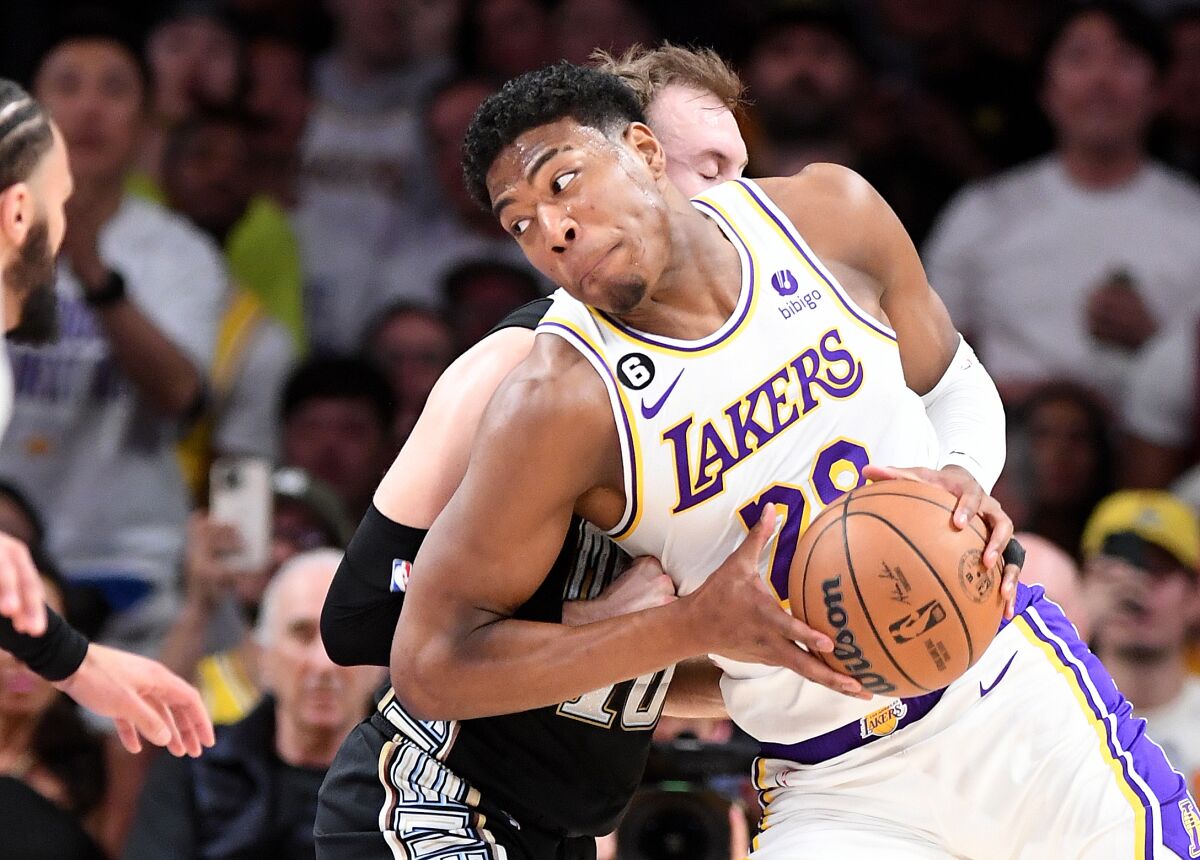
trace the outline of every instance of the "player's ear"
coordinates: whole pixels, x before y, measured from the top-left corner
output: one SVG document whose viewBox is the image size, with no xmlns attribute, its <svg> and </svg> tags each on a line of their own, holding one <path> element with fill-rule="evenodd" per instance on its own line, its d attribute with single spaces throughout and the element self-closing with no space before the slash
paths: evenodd
<svg viewBox="0 0 1200 860">
<path fill-rule="evenodd" d="M 24 182 L 18 182 L 0 192 L 0 234 L 5 238 L 5 243 L 17 247 L 22 246 L 33 219 L 33 203 L 30 185 Z"/>
<path fill-rule="evenodd" d="M 633 150 L 646 164 L 655 178 L 665 174 L 665 155 L 662 147 L 652 131 L 646 124 L 639 122 L 634 122 L 629 125 L 624 134 L 626 142 Z"/>
</svg>

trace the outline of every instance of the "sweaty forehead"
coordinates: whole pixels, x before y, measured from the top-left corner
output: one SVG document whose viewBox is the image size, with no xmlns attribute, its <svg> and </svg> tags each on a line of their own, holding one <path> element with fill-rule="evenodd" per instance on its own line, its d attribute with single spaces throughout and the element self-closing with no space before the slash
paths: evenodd
<svg viewBox="0 0 1200 860">
<path fill-rule="evenodd" d="M 502 195 L 530 182 L 546 162 L 548 154 L 569 150 L 590 158 L 599 157 L 611 151 L 613 143 L 600 129 L 583 125 L 570 117 L 527 130 L 502 149 L 488 170 L 485 180 L 491 201 L 495 204 Z"/>
</svg>

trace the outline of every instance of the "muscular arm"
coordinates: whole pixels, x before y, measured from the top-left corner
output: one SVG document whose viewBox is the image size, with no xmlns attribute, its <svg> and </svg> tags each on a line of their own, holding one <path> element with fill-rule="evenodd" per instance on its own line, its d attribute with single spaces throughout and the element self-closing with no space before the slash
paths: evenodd
<svg viewBox="0 0 1200 860">
<path fill-rule="evenodd" d="M 817 164 L 792 177 L 763 182 L 814 249 L 861 305 L 894 328 L 906 384 L 921 396 L 939 439 L 938 470 L 890 468 L 912 464 L 871 464 L 863 472 L 871 480 L 902 477 L 926 481 L 947 488 L 959 498 L 953 521 L 962 529 L 977 511 L 992 528 L 984 554 L 984 564 L 995 564 L 1012 534 L 1012 522 L 987 493 L 1004 467 L 1005 421 L 1003 406 L 993 383 L 961 340 L 942 301 L 929 284 L 917 251 L 902 224 L 881 196 L 859 174 L 837 165 Z M 1002 588 L 1012 611 L 1018 567 L 1007 565 Z"/>
<path fill-rule="evenodd" d="M 417 559 L 393 644 L 390 674 L 399 697 L 416 716 L 429 719 L 464 719 L 548 706 L 710 651 L 750 661 L 784 665 L 846 690 L 857 690 L 853 680 L 835 675 L 793 644 L 799 640 L 827 650 L 833 645 L 779 608 L 758 575 L 757 558 L 775 521 L 771 510 L 739 550 L 695 593 L 666 605 L 575 627 L 515 620 L 511 614 L 534 593 L 559 551 L 574 509 L 603 526 L 616 520 L 625 504 L 620 492 L 617 441 L 604 389 L 593 369 L 567 345 L 543 335 L 526 364 L 509 376 L 486 411 L 464 481 L 430 531 Z"/>
<path fill-rule="evenodd" d="M 760 181 L 761 186 L 776 200 L 816 252 L 863 307 L 888 322 L 896 333 L 907 385 L 919 394 L 930 392 L 945 373 L 958 346 L 958 333 L 941 299 L 929 285 L 917 251 L 902 224 L 885 201 L 865 179 L 849 169 L 831 164 L 814 164 L 792 177 Z"/>
<path fill-rule="evenodd" d="M 535 592 L 561 547 L 576 503 L 611 472 L 617 443 L 602 384 L 589 365 L 569 353 L 569 346 L 542 338 L 528 363 L 507 379 L 486 412 L 464 481 L 430 531 L 417 559 L 392 649 L 391 672 L 398 697 L 418 715 L 430 718 L 464 718 L 519 711 L 564 701 L 609 684 L 661 668 L 699 652 L 666 617 L 678 604 L 579 627 L 516 621 L 509 616 Z M 591 659 L 597 653 L 606 653 L 606 662 Z"/>
<path fill-rule="evenodd" d="M 416 528 L 428 529 L 447 504 L 466 472 L 472 446 L 486 406 L 505 376 L 528 356 L 534 341 L 533 330 L 513 327 L 501 330 L 487 337 L 454 362 L 434 387 L 415 427 L 375 494 L 374 503 L 381 513 L 392 521 Z"/>
<path fill-rule="evenodd" d="M 391 640 L 404 603 L 404 592 L 390 590 L 392 559 L 413 560 L 428 529 L 461 482 L 484 407 L 505 375 L 529 353 L 535 334 L 525 328 L 506 328 L 485 338 L 453 363 L 432 390 L 417 424 L 375 494 L 373 510 L 369 510 L 351 542 L 326 597 L 321 620 L 322 639 L 331 658 L 339 664 L 389 666 Z"/>
<path fill-rule="evenodd" d="M 683 661 L 677 665 L 666 697 L 663 712 L 666 716 L 703 719 L 723 719 L 729 717 L 720 688 L 721 671 L 708 657 L 699 657 Z"/>
</svg>

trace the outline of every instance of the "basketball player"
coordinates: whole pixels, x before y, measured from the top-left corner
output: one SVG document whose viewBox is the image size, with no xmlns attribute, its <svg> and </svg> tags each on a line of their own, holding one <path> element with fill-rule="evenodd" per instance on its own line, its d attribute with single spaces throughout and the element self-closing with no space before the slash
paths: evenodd
<svg viewBox="0 0 1200 860">
<path fill-rule="evenodd" d="M 611 686 L 600 695 L 616 713 L 637 713 L 625 721 L 586 721 L 557 706 L 457 724 L 420 723 L 404 712 L 389 691 L 374 715 L 358 727 L 342 747 L 321 790 L 316 825 L 319 858 L 423 857 L 441 850 L 446 858 L 485 856 L 588 859 L 596 855 L 593 835 L 610 832 L 640 781 L 654 725 L 669 693 L 671 710 L 682 715 L 723 713 L 712 665 L 703 659 L 676 672 L 670 669 Z M 351 543 L 328 596 L 322 620 L 322 637 L 333 660 L 387 666 L 408 567 L 429 527 L 461 479 L 481 412 L 503 376 L 527 356 L 534 340 L 533 329 L 551 302 L 542 299 L 514 312 L 443 375 Z M 666 46 L 601 60 L 628 77 L 667 130 L 690 139 L 691 150 L 673 162 L 671 177 L 689 194 L 742 173 L 747 154 L 733 114 L 741 99 L 742 83 L 715 53 Z M 578 521 L 537 595 L 518 611 L 522 617 L 574 625 L 674 600 L 674 587 L 651 558 L 634 563 L 593 529 Z M 482 828 L 502 808 L 521 829 L 501 818 Z M 491 831 L 499 830 L 504 848 L 490 845 Z"/>
<path fill-rule="evenodd" d="M 317 824 L 320 856 L 376 856 L 383 841 L 367 828 L 381 827 L 394 849 L 431 850 L 454 843 L 465 852 L 488 843 L 475 810 L 462 800 L 482 794 L 484 810 L 501 807 L 522 822 L 520 835 L 502 822 L 490 828 L 510 852 L 542 846 L 534 856 L 555 856 L 555 849 L 591 854 L 591 840 L 568 840 L 553 848 L 540 831 L 604 832 L 640 777 L 656 712 L 630 732 L 617 720 L 586 720 L 571 712 L 599 708 L 622 712 L 631 686 L 621 683 L 562 706 L 497 718 L 428 728 L 404 713 L 390 694 L 381 704 L 382 714 L 364 723 L 345 745 L 323 789 Z M 425 531 L 408 526 L 431 524 L 461 479 L 479 413 L 501 378 L 530 351 L 534 327 L 550 302 L 541 301 L 517 312 L 446 372 L 358 531 L 327 599 L 321 633 L 331 656 L 340 662 L 385 665 L 401 602 L 403 577 Z M 618 75 L 633 88 L 656 130 L 668 141 L 666 174 L 688 196 L 741 174 L 747 154 L 733 115 L 743 88 L 735 75 L 714 53 L 667 46 L 651 50 L 635 49 L 619 59 L 597 55 L 602 68 Z M 593 577 L 584 595 L 599 593 L 613 570 L 594 575 L 595 561 L 623 556 L 591 535 L 578 541 L 573 528 L 571 540 L 540 590 L 536 607 L 525 606 L 517 615 L 576 624 L 670 601 L 675 590 L 652 560 L 639 560 L 596 600 L 571 600 L 560 606 L 553 594 L 579 596 L 582 576 Z M 666 694 L 666 711 L 682 715 L 725 715 L 710 663 L 680 666 Z M 968 413 L 977 413 L 1000 432 L 948 435 L 969 449 L 1002 448 L 1002 410 L 985 373 L 982 380 L 949 377 L 941 388 L 967 395 Z M 424 733 L 458 732 L 459 742 L 431 756 L 425 752 Z M 955 481 L 967 507 L 984 495 L 977 481 Z M 432 806 L 447 812 L 437 828 L 413 813 Z M 653 701 L 660 707 L 668 675 L 655 681 Z M 447 791 L 420 788 L 436 772 Z M 953 418 L 945 403 L 930 403 L 930 413 Z M 554 738 L 554 756 L 545 755 L 546 737 Z M 384 769 L 379 764 L 384 749 L 392 758 Z M 604 793 L 617 779 L 622 787 Z M 996 479 L 982 468 L 983 481 Z"/>
<path fill-rule="evenodd" d="M 102 715 L 114 718 L 121 742 L 131 753 L 141 751 L 140 737 L 180 755 L 199 756 L 203 747 L 213 745 L 213 729 L 196 690 L 155 661 L 91 643 L 45 605 L 39 579 L 25 547 L 7 535 L 0 539 L 0 644 L 81 704 Z M 4 330 L 14 337 L 40 343 L 54 335 L 54 259 L 65 234 L 64 205 L 73 188 L 64 140 L 37 102 L 15 83 L 0 78 L 0 286 L 3 292 Z M 0 436 L 12 411 L 13 383 L 6 352 L 0 350 Z"/>
<path fill-rule="evenodd" d="M 765 745 L 757 773 L 768 805 L 757 857 L 1165 857 L 1200 852 L 1200 817 L 1184 786 L 1060 612 L 1035 588 L 1016 587 L 1016 614 L 973 668 L 947 689 L 908 700 L 840 696 L 810 678 L 858 693 L 855 683 L 828 677 L 796 643 L 829 651 L 833 644 L 779 608 L 787 593 L 790 553 L 810 516 L 865 479 L 897 473 L 869 464 L 899 462 L 927 469 L 937 464 L 938 440 L 915 392 L 930 391 L 953 361 L 970 360 L 895 214 L 862 179 L 844 168 L 818 164 L 791 178 L 725 183 L 689 202 L 666 180 L 663 152 L 637 104 L 611 77 L 564 64 L 521 76 L 484 104 L 467 134 L 465 166 L 470 186 L 539 269 L 563 287 L 541 325 L 531 356 L 503 382 L 484 415 L 465 478 L 421 547 L 393 644 L 392 676 L 397 696 L 417 717 L 450 721 L 578 700 L 579 719 L 617 719 L 585 692 L 698 655 L 715 654 L 730 715 Z M 659 557 L 681 596 L 674 603 L 577 627 L 534 623 L 513 616 L 543 582 L 574 515 L 583 515 L 633 554 Z M 979 509 L 992 528 L 983 564 L 994 565 L 1007 538 L 998 506 L 988 497 Z M 760 576 L 759 551 L 770 541 L 773 552 Z"/>
</svg>

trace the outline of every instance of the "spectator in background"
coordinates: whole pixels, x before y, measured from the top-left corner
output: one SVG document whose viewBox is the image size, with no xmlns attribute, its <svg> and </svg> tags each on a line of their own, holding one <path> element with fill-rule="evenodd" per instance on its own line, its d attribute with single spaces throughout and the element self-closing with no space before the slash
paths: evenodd
<svg viewBox="0 0 1200 860">
<path fill-rule="evenodd" d="M 1200 621 L 1200 587 L 1197 582 L 1200 559 L 1200 523 L 1192 509 L 1163 491 L 1123 491 L 1106 498 L 1095 511 L 1084 534 L 1085 584 L 1093 626 L 1092 648 L 1138 715 L 1147 721 L 1148 729 L 1178 771 L 1184 774 L 1193 793 L 1200 787 L 1200 736 L 1196 731 L 1196 716 L 1200 709 L 1200 678 L 1189 674 L 1186 661 L 1190 633 Z"/>
<path fill-rule="evenodd" d="M 240 570 L 229 567 L 227 556 L 242 544 L 237 524 L 215 521 L 205 512 L 194 513 L 189 523 L 187 552 L 184 568 L 184 605 L 164 643 L 160 659 L 181 677 L 194 679 L 214 724 L 229 724 L 243 719 L 262 697 L 259 675 L 259 648 L 251 633 L 256 622 L 265 588 L 282 565 L 301 553 L 321 547 L 344 547 L 352 527 L 334 490 L 298 468 L 280 468 L 274 474 L 271 546 L 268 564 L 261 570 Z"/>
<path fill-rule="evenodd" d="M 648 44 L 656 41 L 652 24 L 642 7 L 636 0 L 562 0 L 552 14 L 556 58 L 582 65 L 588 62 L 594 50 L 601 49 L 610 54 L 621 54 L 636 44 Z"/>
<path fill-rule="evenodd" d="M 443 284 L 443 296 L 457 352 L 463 352 L 481 339 L 512 310 L 537 298 L 542 294 L 539 280 L 526 267 L 485 260 L 466 261 L 448 273 Z"/>
<path fill-rule="evenodd" d="M 1200 4 L 1183 7 L 1169 18 L 1167 28 L 1171 57 L 1165 81 L 1165 106 L 1161 145 L 1162 155 L 1167 162 L 1196 178 L 1200 178 Z"/>
<path fill-rule="evenodd" d="M 1166 488 L 1200 458 L 1200 319 L 1184 317 L 1151 339 L 1138 354 L 1130 373 L 1129 395 L 1122 404 L 1124 425 L 1128 434 L 1124 442 L 1123 485 L 1131 487 Z"/>
<path fill-rule="evenodd" d="M 465 0 L 458 35 L 458 67 L 463 73 L 488 80 L 497 86 L 521 73 L 535 69 L 555 60 L 555 47 L 548 0 Z"/>
<path fill-rule="evenodd" d="M 397 451 L 402 446 L 417 419 L 434 384 L 456 355 L 454 334 L 443 316 L 423 306 L 406 303 L 399 303 L 384 310 L 369 328 L 365 339 L 367 356 L 388 377 L 396 405 L 393 429 Z"/>
<path fill-rule="evenodd" d="M 1056 3 L 1015 0 L 878 0 L 876 7 L 893 56 L 893 72 L 888 76 L 889 96 L 895 101 L 889 114 L 905 124 L 937 161 L 950 165 L 962 176 L 979 176 L 995 168 L 1010 166 L 1045 151 L 1051 142 L 1035 98 L 1036 65 L 1011 58 L 1043 32 Z M 1001 51 L 992 50 L 991 43 L 1005 34 L 993 31 L 986 40 L 977 37 L 980 7 L 1005 6 L 1009 20 L 1016 18 L 1025 35 L 1017 46 L 1003 45 Z"/>
<path fill-rule="evenodd" d="M 1046 538 L 1073 557 L 1077 557 L 1084 526 L 1096 503 L 1114 488 L 1116 467 L 1108 414 L 1090 390 L 1068 382 L 1050 383 L 1035 391 L 1019 414 L 1017 430 L 1018 445 L 1026 459 L 1024 476 L 1027 521 L 1018 525 Z"/>
<path fill-rule="evenodd" d="M 375 488 L 395 453 L 393 433 L 394 403 L 388 379 L 367 360 L 354 358 L 316 358 L 304 363 L 295 370 L 285 386 L 282 405 L 282 453 L 284 465 L 298 467 L 333 487 L 342 502 L 351 521 L 358 522 L 369 506 Z"/>
<path fill-rule="evenodd" d="M 168 205 L 186 215 L 222 247 L 236 288 L 252 296 L 257 307 L 286 329 L 293 350 L 302 349 L 305 341 L 302 301 L 302 273 L 297 238 L 283 209 L 266 195 L 255 193 L 252 142 L 256 122 L 242 111 L 202 111 L 181 122 L 171 133 L 164 156 L 162 192 Z"/>
<path fill-rule="evenodd" d="M 175 0 L 167 4 L 161 18 L 152 27 L 146 39 L 146 56 L 150 66 L 152 83 L 147 121 L 144 125 L 138 165 L 141 175 L 138 181 L 146 181 L 153 187 L 161 183 L 164 147 L 173 129 L 199 111 L 232 107 L 239 96 L 244 77 L 242 47 L 238 33 L 215 0 Z"/>
<path fill-rule="evenodd" d="M 1190 311 L 1200 297 L 1200 206 L 1200 189 L 1147 157 L 1146 136 L 1160 97 L 1166 49 L 1156 25 L 1133 7 L 1114 0 L 1096 0 L 1073 7 L 1052 32 L 1044 65 L 1042 99 L 1057 135 L 1055 153 L 965 189 L 947 208 L 928 243 L 925 258 L 928 274 L 959 327 L 968 333 L 1007 401 L 1017 403 L 1037 382 L 1065 376 L 1093 385 L 1111 404 L 1123 402 L 1133 353 L 1167 320 Z"/>
<path fill-rule="evenodd" d="M 300 238 L 307 288 L 305 308 L 309 340 L 319 352 L 351 352 L 357 349 L 365 317 L 379 306 L 373 294 L 377 261 L 413 239 L 430 205 L 418 114 L 432 83 L 448 72 L 443 63 L 411 61 L 407 22 L 413 0 L 332 0 L 327 5 L 335 24 L 335 42 L 329 54 L 319 60 L 314 71 L 314 99 L 303 146 L 295 223 Z"/>
<path fill-rule="evenodd" d="M 318 792 L 325 773 L 343 739 L 368 711 L 372 689 L 381 682 L 384 673 L 376 667 L 338 667 L 329 660 L 320 636 L 319 619 L 323 601 L 341 557 L 341 552 L 323 549 L 298 555 L 283 566 L 266 589 L 255 634 L 261 648 L 262 683 L 271 693 L 243 721 L 218 729 L 217 744 L 201 758 L 182 761 L 161 757 L 153 764 L 124 855 L 125 860 L 228 860 L 271 857 L 275 860 L 314 858 L 313 829 Z"/>
<path fill-rule="evenodd" d="M 253 120 L 250 130 L 251 164 L 251 187 L 283 209 L 290 210 L 295 206 L 300 165 L 300 149 L 312 102 L 310 60 L 299 44 L 283 36 L 263 34 L 251 38 L 246 45 L 246 84 L 245 107 Z M 300 324 L 290 322 L 291 316 L 277 312 L 282 319 L 289 320 L 289 327 Z M 297 302 L 296 314 L 301 312 Z"/>
<path fill-rule="evenodd" d="M 443 306 L 444 295 L 439 288 L 453 269 L 464 262 L 483 258 L 497 260 L 533 273 L 517 245 L 505 234 L 494 217 L 475 203 L 467 192 L 463 181 L 461 145 L 470 120 L 483 100 L 494 91 L 494 87 L 477 78 L 453 78 L 443 82 L 434 89 L 424 113 L 424 129 L 438 191 L 437 205 L 420 229 L 413 232 L 399 251 L 379 264 L 378 286 L 372 291 L 374 303 L 360 307 L 356 331 L 361 336 L 366 323 L 386 305 L 400 301 L 422 303 L 434 307 Z M 454 307 L 444 306 L 451 313 Z"/>
<path fill-rule="evenodd" d="M 777 2 L 752 41 L 745 68 L 753 101 L 752 114 L 763 130 L 752 152 L 756 173 L 773 176 L 792 175 L 814 161 L 845 164 L 865 176 L 892 206 L 915 241 L 922 239 L 943 204 L 967 176 L 951 164 L 937 162 L 913 132 L 911 116 L 886 101 L 873 76 L 872 64 L 858 18 L 844 6 L 829 2 L 795 3 Z"/>
<path fill-rule="evenodd" d="M 1002 128 L 1009 133 L 1016 132 L 1020 134 L 1040 129 L 1043 136 L 1040 146 L 1023 153 L 1011 153 L 1017 159 L 1033 156 L 1050 143 L 1043 116 L 1038 115 L 1034 101 L 1037 55 L 1041 34 L 1048 22 L 1048 17 L 1060 3 L 1043 0 L 974 0 L 969 18 L 970 40 L 977 46 L 982 48 L 984 57 L 1000 58 L 1008 66 L 1024 70 L 1025 92 L 1016 94 L 1034 111 L 1019 118 L 1007 117 Z M 987 127 L 996 121 L 983 112 L 976 120 Z M 1011 128 L 1023 121 L 1031 121 L 1036 125 L 1031 129 Z"/>
<path fill-rule="evenodd" d="M 1091 630 L 1086 599 L 1083 594 L 1079 567 L 1073 557 L 1046 539 L 1030 532 L 1022 532 L 1015 535 L 1026 551 L 1026 557 L 1022 566 L 1020 578 L 1023 583 L 1042 585 L 1048 597 L 1058 605 L 1073 624 L 1082 640 L 1087 641 Z"/>
<path fill-rule="evenodd" d="M 7 860 L 32 860 L 49 857 L 61 860 L 100 860 L 104 855 L 99 846 L 105 835 L 106 764 L 101 740 L 88 729 L 75 703 L 5 651 L 0 651 L 0 827 L 4 828 L 4 855 Z M 35 561 L 45 587 L 47 605 L 72 620 L 66 612 L 62 580 L 46 559 L 35 554 Z"/>
<path fill-rule="evenodd" d="M 284 382 L 298 355 L 294 335 L 285 329 L 268 302 L 295 307 L 295 323 L 300 324 L 300 284 L 298 250 L 283 213 L 267 198 L 252 198 L 248 121 L 241 113 L 203 113 L 185 121 L 172 132 L 164 158 L 164 186 L 168 203 L 224 246 L 233 283 L 218 333 L 210 379 L 207 414 L 187 439 L 183 449 L 188 481 L 195 493 L 205 487 L 211 460 L 224 455 L 253 456 L 276 461 L 277 406 Z"/>
<path fill-rule="evenodd" d="M 416 0 L 409 22 L 410 43 L 414 59 L 425 62 L 431 62 L 451 66 L 456 48 L 456 39 L 462 12 L 462 0 Z"/>
<path fill-rule="evenodd" d="M 69 34 L 48 50 L 35 78 L 35 94 L 64 133 L 74 175 L 76 190 L 67 207 L 67 231 L 56 285 L 62 334 L 55 344 L 39 347 L 9 345 L 17 394 L 13 419 L 0 450 L 0 472 L 26 489 L 47 520 L 50 546 L 70 581 L 90 581 L 102 588 L 116 611 L 104 635 L 137 651 L 154 649 L 175 606 L 174 584 L 189 500 L 174 452 L 180 429 L 200 410 L 227 278 L 217 247 L 184 219 L 124 191 L 142 123 L 146 90 L 136 53 L 110 31 L 96 29 Z"/>
<path fill-rule="evenodd" d="M 35 557 L 46 558 L 46 535 L 44 521 L 39 511 L 33 505 L 28 495 L 15 484 L 0 479 L 0 532 L 16 538 L 26 545 Z M 102 591 L 96 587 L 73 583 L 63 594 L 67 612 L 62 614 L 70 617 L 71 624 L 90 640 L 96 639 L 100 634 L 111 612 L 111 608 Z M 56 568 L 53 572 L 57 582 L 62 578 Z"/>
</svg>

